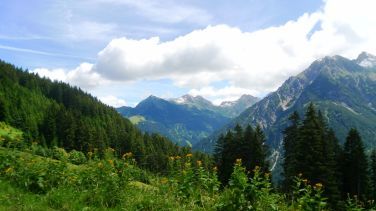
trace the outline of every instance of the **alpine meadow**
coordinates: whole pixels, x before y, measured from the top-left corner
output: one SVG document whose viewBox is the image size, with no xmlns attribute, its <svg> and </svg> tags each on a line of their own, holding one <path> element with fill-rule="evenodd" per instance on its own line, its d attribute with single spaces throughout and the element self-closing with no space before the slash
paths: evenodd
<svg viewBox="0 0 376 211">
<path fill-rule="evenodd" d="M 0 5 L 0 124 L 0 210 L 138 210 L 301 211 L 349 211 L 376 210 L 376 36 L 376 1 L 362 0 L 263 1 L 259 0 L 215 1 L 140 0 L 22 1 L 4 0 Z"/>
</svg>

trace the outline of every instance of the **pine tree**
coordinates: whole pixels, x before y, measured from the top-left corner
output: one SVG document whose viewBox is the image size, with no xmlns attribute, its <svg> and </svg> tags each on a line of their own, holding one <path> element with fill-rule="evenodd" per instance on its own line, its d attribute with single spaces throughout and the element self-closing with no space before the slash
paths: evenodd
<svg viewBox="0 0 376 211">
<path fill-rule="evenodd" d="M 303 177 L 307 178 L 312 184 L 318 183 L 322 183 L 325 176 L 323 173 L 323 168 L 325 168 L 324 148 L 323 143 L 323 137 L 324 135 L 322 130 L 323 126 L 319 120 L 316 110 L 312 103 L 308 106 L 302 126 L 300 130 L 300 137 L 305 146 L 301 150 L 300 165 L 300 171 L 303 175 Z"/>
<path fill-rule="evenodd" d="M 370 160 L 370 165 L 371 177 L 372 193 L 373 193 L 372 196 L 375 201 L 376 199 L 376 149 L 373 149 L 371 153 Z"/>
<path fill-rule="evenodd" d="M 252 148 L 253 148 L 252 144 L 255 135 L 254 134 L 254 130 L 251 125 L 248 125 L 244 131 L 243 139 L 243 143 L 241 144 L 240 153 L 242 156 L 243 163 L 247 170 L 251 170 L 254 169 L 255 165 L 256 164 L 252 163 Z"/>
<path fill-rule="evenodd" d="M 221 134 L 218 139 L 215 145 L 213 153 L 213 158 L 215 162 L 218 165 L 216 166 L 220 165 L 220 163 L 222 159 L 222 154 L 224 147 L 224 141 L 225 137 Z"/>
<path fill-rule="evenodd" d="M 342 156 L 342 150 L 339 144 L 339 142 L 332 129 L 328 129 L 325 135 L 325 149 L 324 153 L 326 162 L 323 171 L 325 177 L 323 177 L 323 184 L 325 184 L 325 191 L 324 193 L 327 198 L 329 202 L 332 206 L 337 207 L 338 203 L 341 199 L 341 191 L 340 193 L 342 181 L 341 180 L 342 176 L 341 169 L 340 165 Z"/>
<path fill-rule="evenodd" d="M 254 135 L 254 139 L 252 139 L 251 146 L 251 153 L 250 151 L 251 159 L 251 170 L 252 170 L 257 166 L 261 167 L 261 168 L 264 172 L 268 171 L 268 167 L 266 160 L 267 153 L 267 149 L 265 143 L 265 136 L 259 124 L 255 129 Z"/>
<path fill-rule="evenodd" d="M 343 173 L 343 188 L 344 194 L 349 194 L 352 196 L 356 195 L 362 199 L 366 199 L 369 185 L 368 171 L 368 167 L 367 158 L 364 151 L 364 147 L 360 135 L 356 129 L 352 128 L 348 133 L 344 147 Z"/>
<path fill-rule="evenodd" d="M 236 152 L 236 147 L 234 139 L 234 135 L 232 131 L 228 131 L 224 138 L 224 142 L 222 154 L 220 163 L 218 175 L 220 180 L 223 184 L 227 184 L 229 178 L 231 174 L 233 169 L 233 165 L 235 161 L 237 156 L 238 156 Z"/>
<path fill-rule="evenodd" d="M 284 151 L 284 163 L 283 161 L 284 179 L 283 184 L 285 190 L 289 190 L 293 182 L 293 178 L 300 173 L 299 163 L 300 163 L 299 157 L 301 157 L 300 153 L 301 151 L 300 135 L 299 131 L 300 127 L 300 119 L 299 114 L 295 111 L 289 118 L 291 125 L 283 131 L 284 137 L 283 141 Z"/>
</svg>

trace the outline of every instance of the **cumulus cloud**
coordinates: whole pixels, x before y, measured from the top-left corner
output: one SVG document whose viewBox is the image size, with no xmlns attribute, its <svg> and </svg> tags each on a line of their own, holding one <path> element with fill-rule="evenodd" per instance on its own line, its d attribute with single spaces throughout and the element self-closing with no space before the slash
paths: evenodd
<svg viewBox="0 0 376 211">
<path fill-rule="evenodd" d="M 125 106 L 128 104 L 125 101 L 125 100 L 118 98 L 115 96 L 110 95 L 108 96 L 99 97 L 100 101 L 101 101 L 106 104 L 112 106 L 116 108 L 123 106 Z"/>
<path fill-rule="evenodd" d="M 191 93 L 228 99 L 245 93 L 258 94 L 275 90 L 287 78 L 300 72 L 314 60 L 324 56 L 338 54 L 353 58 L 362 51 L 376 53 L 376 36 L 376 14 L 373 10 L 376 6 L 376 2 L 372 0 L 326 0 L 323 7 L 319 11 L 309 14 L 304 14 L 296 20 L 292 20 L 282 25 L 251 32 L 244 32 L 237 28 L 224 25 L 209 26 L 203 29 L 197 30 L 169 41 L 162 42 L 157 36 L 149 39 L 133 40 L 124 37 L 112 40 L 98 55 L 96 64 L 92 66 L 91 70 L 83 71 L 76 71 L 76 81 L 86 83 L 84 79 L 91 77 L 103 77 L 110 81 L 128 81 L 169 79 L 173 81 L 175 85 L 191 89 Z M 230 86 L 216 90 L 212 86 L 213 82 L 226 81 Z M 77 77 L 81 74 L 88 74 L 84 77 Z M 54 74 L 61 74 L 56 69 Z M 66 80 L 74 80 L 70 78 Z"/>
<path fill-rule="evenodd" d="M 46 77 L 54 80 L 66 82 L 80 87 L 86 90 L 89 90 L 100 85 L 104 85 L 109 83 L 109 81 L 103 78 L 97 73 L 93 71 L 93 64 L 87 63 L 81 63 L 78 67 L 72 70 L 58 69 L 51 69 L 51 70 L 44 68 L 36 68 L 31 72 L 36 73 L 42 77 Z"/>
</svg>

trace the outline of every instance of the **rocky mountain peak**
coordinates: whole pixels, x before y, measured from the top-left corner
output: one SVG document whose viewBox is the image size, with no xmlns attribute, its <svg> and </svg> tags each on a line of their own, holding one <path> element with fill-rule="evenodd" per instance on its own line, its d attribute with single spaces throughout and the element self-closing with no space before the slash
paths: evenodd
<svg viewBox="0 0 376 211">
<path fill-rule="evenodd" d="M 375 56 L 371 54 L 366 52 L 362 52 L 355 60 L 356 63 L 363 67 L 368 68 L 376 67 L 376 56 Z"/>
</svg>

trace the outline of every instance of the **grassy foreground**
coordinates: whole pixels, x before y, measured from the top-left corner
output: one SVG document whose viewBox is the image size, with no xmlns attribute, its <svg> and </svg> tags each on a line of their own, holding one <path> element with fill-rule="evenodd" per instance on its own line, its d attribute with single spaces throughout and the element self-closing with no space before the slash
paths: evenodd
<svg viewBox="0 0 376 211">
<path fill-rule="evenodd" d="M 103 158 L 98 158 L 95 152 L 86 154 L 76 151 L 67 152 L 60 148 L 47 149 L 35 143 L 27 144 L 23 143 L 21 132 L 4 124 L 0 124 L 0 210 L 162 210 L 283 210 L 331 210 L 325 200 L 321 195 L 323 188 L 320 184 L 310 185 L 303 178 L 296 177 L 296 187 L 293 192 L 287 195 L 276 191 L 272 186 L 269 174 L 264 174 L 257 168 L 250 174 L 245 171 L 240 159 L 237 160 L 228 187 L 220 188 L 215 169 L 205 169 L 201 161 L 193 162 L 190 153 L 183 157 L 169 157 L 168 175 L 157 175 L 138 168 L 131 152 L 125 154 L 120 158 L 114 155 L 114 150 L 108 148 Z M 350 200 L 343 207 L 347 210 L 362 210 L 355 201 Z"/>
</svg>

